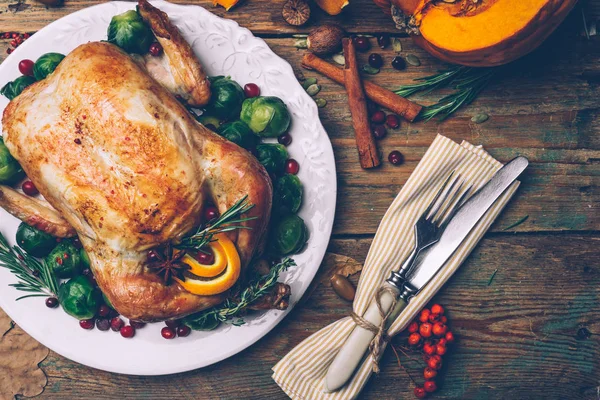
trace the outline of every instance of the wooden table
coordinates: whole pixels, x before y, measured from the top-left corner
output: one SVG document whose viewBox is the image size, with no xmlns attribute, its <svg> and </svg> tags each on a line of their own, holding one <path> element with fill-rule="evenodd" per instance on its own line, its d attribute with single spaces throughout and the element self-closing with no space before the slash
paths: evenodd
<svg viewBox="0 0 600 400">
<path fill-rule="evenodd" d="M 465 264 L 435 299 L 446 306 L 459 342 L 448 359 L 440 390 L 434 398 L 600 399 L 600 107 L 600 36 L 582 36 L 581 8 L 576 8 L 568 19 L 544 45 L 484 91 L 474 103 L 443 123 L 404 123 L 379 143 L 385 158 L 392 149 L 399 149 L 407 161 L 397 168 L 386 162 L 378 170 L 364 171 L 359 167 L 349 112 L 343 88 L 319 76 L 327 104 L 320 115 L 333 143 L 337 163 L 339 188 L 338 209 L 330 250 L 363 261 L 381 217 L 436 135 L 441 133 L 455 140 L 480 144 L 499 160 L 507 161 L 517 155 L 525 155 L 532 161 L 517 196 Z M 261 399 L 284 398 L 284 394 L 271 379 L 271 367 L 300 341 L 330 323 L 348 314 L 351 305 L 337 297 L 330 288 L 316 285 L 285 320 L 257 344 L 230 359 L 204 369 L 172 376 L 138 377 L 111 374 L 78 365 L 52 352 L 41 365 L 49 380 L 42 398 L 252 398 Z M 349 9 L 339 18 L 327 17 L 314 5 L 311 25 L 297 30 L 284 23 L 280 11 L 284 0 L 252 0 L 228 13 L 204 0 L 193 2 L 239 22 L 267 40 L 272 49 L 298 69 L 303 52 L 294 49 L 292 34 L 305 32 L 324 21 L 336 21 L 353 33 L 395 33 L 393 23 L 369 0 L 352 0 Z M 35 32 L 53 20 L 100 1 L 67 0 L 63 7 L 49 9 L 32 0 L 0 0 L 0 31 Z M 372 379 L 363 394 L 364 399 L 392 399 L 411 398 L 413 385 L 391 353 L 384 355 L 382 373 Z M 402 38 L 403 55 L 415 54 L 423 64 L 398 72 L 389 67 L 393 50 L 379 51 L 388 63 L 380 74 L 368 78 L 390 88 L 432 73 L 444 66 L 415 46 L 409 38 Z M 597 1 L 586 5 L 587 19 L 600 16 Z M 483 111 L 491 116 L 484 124 L 474 124 L 469 118 Z M 0 61 L 5 56 L 9 41 L 0 41 Z M 505 228 L 527 216 L 527 221 L 509 230 Z M 418 98 L 425 104 L 436 97 Z M 119 357 L 108 349 L 106 357 Z"/>
</svg>

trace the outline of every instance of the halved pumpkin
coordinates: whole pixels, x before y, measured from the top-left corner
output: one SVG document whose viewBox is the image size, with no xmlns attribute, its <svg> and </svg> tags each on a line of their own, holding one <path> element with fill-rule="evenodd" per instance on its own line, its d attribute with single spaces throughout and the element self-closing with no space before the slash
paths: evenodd
<svg viewBox="0 0 600 400">
<path fill-rule="evenodd" d="M 349 5 L 349 0 L 315 0 L 318 6 L 330 15 L 336 15 L 340 14 L 345 7 Z"/>
<path fill-rule="evenodd" d="M 457 0 L 453 3 L 435 0 L 392 0 L 405 14 L 413 16 L 412 21 L 419 28 L 420 36 L 413 36 L 416 43 L 438 58 L 448 62 L 472 66 L 493 66 L 508 63 L 530 52 L 542 43 L 566 16 L 575 4 L 577 0 Z"/>
</svg>

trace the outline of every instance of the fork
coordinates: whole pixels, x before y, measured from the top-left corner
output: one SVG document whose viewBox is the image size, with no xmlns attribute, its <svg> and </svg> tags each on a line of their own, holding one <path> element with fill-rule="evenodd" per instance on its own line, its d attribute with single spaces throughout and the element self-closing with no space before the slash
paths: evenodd
<svg viewBox="0 0 600 400">
<path fill-rule="evenodd" d="M 408 299 L 399 298 L 401 291 L 403 293 L 406 274 L 410 271 L 420 252 L 438 242 L 445 228 L 456 212 L 467 197 L 473 186 L 469 186 L 462 192 L 464 182 L 458 174 L 453 171 L 444 182 L 432 201 L 427 208 L 416 221 L 414 228 L 415 243 L 412 251 L 397 271 L 392 271 L 391 276 L 382 286 L 389 290 L 381 292 L 380 303 L 382 309 L 380 313 L 376 299 L 373 300 L 362 318 L 376 326 L 381 324 L 383 314 L 389 313 L 386 323 L 386 329 L 391 325 L 407 304 Z M 357 325 L 339 351 L 329 368 L 325 380 L 325 389 L 329 392 L 336 390 L 340 387 L 340 382 L 346 382 L 360 363 L 371 342 L 375 336 L 373 332 Z M 390 313 L 390 309 L 395 300 L 397 302 L 394 308 Z"/>
</svg>

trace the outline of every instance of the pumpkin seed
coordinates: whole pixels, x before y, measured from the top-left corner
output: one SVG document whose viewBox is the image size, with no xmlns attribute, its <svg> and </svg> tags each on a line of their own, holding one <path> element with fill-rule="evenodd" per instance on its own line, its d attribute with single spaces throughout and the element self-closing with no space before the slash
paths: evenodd
<svg viewBox="0 0 600 400">
<path fill-rule="evenodd" d="M 321 98 L 317 98 L 316 100 L 315 98 L 315 102 L 319 108 L 322 108 L 326 106 L 327 102 L 325 99 Z"/>
<path fill-rule="evenodd" d="M 421 64 L 419 58 L 411 54 L 409 55 L 407 55 L 406 58 L 407 63 L 408 63 L 413 66 L 420 66 Z"/>
<path fill-rule="evenodd" d="M 377 74 L 381 71 L 380 70 L 379 68 L 375 68 L 369 65 L 364 65 L 362 69 L 363 69 L 364 72 L 371 75 Z"/>
<path fill-rule="evenodd" d="M 333 55 L 332 58 L 333 61 L 342 66 L 346 65 L 345 64 L 345 58 L 343 54 L 342 53 L 338 53 Z"/>
<path fill-rule="evenodd" d="M 481 113 L 476 115 L 471 118 L 471 121 L 477 124 L 483 123 L 489 119 L 489 117 L 488 115 L 484 113 Z"/>
<path fill-rule="evenodd" d="M 392 43 L 393 49 L 396 53 L 400 53 L 402 50 L 402 46 L 401 42 L 398 38 L 394 38 L 393 41 L 393 45 Z"/>
<path fill-rule="evenodd" d="M 317 79 L 315 78 L 306 78 L 302 83 L 302 85 L 305 90 L 312 85 L 316 84 L 317 83 Z"/>
<path fill-rule="evenodd" d="M 306 34 L 295 34 L 291 36 L 294 38 L 306 38 L 309 36 Z"/>
<path fill-rule="evenodd" d="M 294 42 L 294 47 L 295 47 L 299 49 L 305 49 L 308 47 L 306 39 L 299 39 Z"/>
<path fill-rule="evenodd" d="M 318 84 L 312 84 L 314 85 L 310 85 L 306 90 L 306 91 L 310 96 L 314 96 L 320 92 L 321 88 Z"/>
</svg>

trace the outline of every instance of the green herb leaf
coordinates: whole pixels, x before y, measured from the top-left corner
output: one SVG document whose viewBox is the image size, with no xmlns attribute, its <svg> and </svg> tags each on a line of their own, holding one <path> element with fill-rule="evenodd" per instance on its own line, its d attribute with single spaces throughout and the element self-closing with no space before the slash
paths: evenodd
<svg viewBox="0 0 600 400">
<path fill-rule="evenodd" d="M 526 215 L 516 222 L 503 229 L 503 231 L 506 231 L 519 225 L 525 222 L 529 217 L 529 215 Z"/>
<path fill-rule="evenodd" d="M 495 276 L 498 271 L 498 269 L 495 269 L 488 282 L 487 286 L 490 286 Z"/>
</svg>

